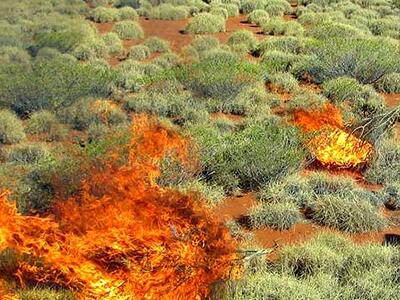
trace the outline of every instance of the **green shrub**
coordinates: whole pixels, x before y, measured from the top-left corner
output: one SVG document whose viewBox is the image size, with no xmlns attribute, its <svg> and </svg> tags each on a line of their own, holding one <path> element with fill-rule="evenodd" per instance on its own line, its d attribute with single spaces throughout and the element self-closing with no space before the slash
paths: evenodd
<svg viewBox="0 0 400 300">
<path fill-rule="evenodd" d="M 209 12 L 210 14 L 223 17 L 225 19 L 227 19 L 229 15 L 228 16 L 228 12 L 225 8 L 221 7 L 219 7 L 215 6 L 211 8 Z"/>
<path fill-rule="evenodd" d="M 400 73 L 392 73 L 388 74 L 385 74 L 376 84 L 377 89 L 383 92 L 390 93 L 400 93 Z"/>
<path fill-rule="evenodd" d="M 181 60 L 178 54 L 171 52 L 167 52 L 159 56 L 153 60 L 153 63 L 158 66 L 165 69 L 171 68 L 180 64 Z"/>
<path fill-rule="evenodd" d="M 273 4 L 267 4 L 264 9 L 271 17 L 282 17 L 285 13 L 289 13 L 291 10 L 291 8 L 289 4 L 285 1 L 287 5 Z"/>
<path fill-rule="evenodd" d="M 263 120 L 248 124 L 245 128 L 240 131 L 221 134 L 218 130 L 209 127 L 205 128 L 204 126 L 193 127 L 190 131 L 195 138 L 200 148 L 201 160 L 204 166 L 204 174 L 217 184 L 224 186 L 226 190 L 232 190 L 236 184 L 245 189 L 256 189 L 265 183 L 273 181 L 291 173 L 300 168 L 305 154 L 301 144 L 298 131 L 294 127 L 283 126 L 279 125 L 275 122 Z M 275 145 L 271 148 L 269 145 Z"/>
<path fill-rule="evenodd" d="M 150 37 L 145 40 L 143 44 L 149 48 L 151 52 L 152 53 L 156 52 L 161 53 L 163 53 L 169 50 L 170 46 L 169 42 L 165 40 L 159 38 L 155 36 L 154 37 Z"/>
<path fill-rule="evenodd" d="M 254 207 L 250 211 L 250 215 L 251 225 L 255 228 L 261 228 L 265 226 L 268 226 L 274 229 L 282 230 L 286 230 L 291 228 L 295 224 L 299 222 L 302 218 L 302 217 L 296 204 L 287 202 L 282 203 L 269 203 L 271 204 L 262 203 Z"/>
<path fill-rule="evenodd" d="M 225 30 L 225 21 L 223 17 L 213 15 L 209 13 L 200 13 L 192 18 L 188 23 L 185 29 L 186 32 L 198 34 L 211 33 L 224 32 Z"/>
<path fill-rule="evenodd" d="M 28 52 L 21 48 L 15 47 L 5 46 L 7 47 L 0 47 L 0 62 L 4 64 L 10 64 L 14 63 L 24 65 L 29 68 L 31 61 L 31 57 Z"/>
<path fill-rule="evenodd" d="M 119 14 L 119 19 L 122 20 L 127 20 L 138 21 L 139 19 L 139 17 L 136 11 L 131 7 L 126 6 L 124 7 L 123 7 L 118 10 Z"/>
<path fill-rule="evenodd" d="M 122 55 L 124 51 L 124 47 L 122 42 L 118 35 L 117 34 L 113 32 L 109 32 L 102 37 L 104 41 L 107 48 L 107 51 L 108 55 L 113 56 L 117 56 Z"/>
<path fill-rule="evenodd" d="M 170 4 L 162 4 L 159 6 L 155 7 L 150 10 L 149 14 L 149 18 L 151 19 L 172 20 L 180 20 L 185 19 L 189 16 L 190 12 L 189 8 L 186 6 L 174 6 Z"/>
<path fill-rule="evenodd" d="M 270 84 L 272 89 L 277 89 L 278 91 L 291 92 L 295 92 L 298 88 L 298 83 L 295 77 L 289 73 L 269 73 L 265 75 L 265 83 Z"/>
<path fill-rule="evenodd" d="M 322 39 L 341 38 L 345 36 L 353 38 L 361 37 L 364 33 L 360 30 L 354 27 L 349 25 L 336 22 L 325 22 L 316 26 L 315 26 L 308 31 L 308 35 L 314 38 L 318 39 Z"/>
<path fill-rule="evenodd" d="M 215 37 L 206 35 L 204 36 L 197 36 L 191 43 L 187 50 L 187 51 L 191 52 L 191 56 L 195 56 L 197 59 L 201 59 L 205 57 L 209 52 L 210 51 L 216 49 L 220 47 L 219 40 Z"/>
<path fill-rule="evenodd" d="M 222 54 L 220 50 L 214 55 L 210 55 L 199 63 L 187 66 L 179 78 L 184 85 L 195 94 L 198 96 L 206 98 L 214 98 L 223 100 L 235 98 L 243 88 L 251 84 L 260 80 L 258 69 L 246 62 L 240 62 L 235 55 L 225 51 Z"/>
<path fill-rule="evenodd" d="M 115 74 L 110 70 L 100 69 L 90 64 L 82 64 L 72 60 L 66 60 L 62 58 L 55 58 L 57 59 L 34 63 L 32 70 L 7 66 L 0 66 L 0 93 L 7 103 L 10 103 L 12 109 L 20 115 L 28 115 L 33 112 L 40 110 L 56 110 L 61 109 L 70 105 L 79 99 L 88 96 L 99 97 L 106 96 L 111 92 L 111 88 L 115 80 Z"/>
<path fill-rule="evenodd" d="M 258 43 L 256 38 L 252 32 L 247 30 L 239 30 L 231 34 L 227 42 L 228 45 L 233 46 L 231 45 L 241 44 L 245 45 L 248 52 L 254 51 L 256 48 Z"/>
<path fill-rule="evenodd" d="M 0 144 L 12 144 L 17 143 L 25 138 L 24 128 L 22 122 L 15 114 L 10 111 L 6 110 L 0 110 Z"/>
<path fill-rule="evenodd" d="M 367 180 L 373 183 L 383 184 L 395 181 L 400 181 L 400 145 L 394 140 L 388 138 L 384 138 L 376 147 L 376 151 L 368 169 L 364 173 Z"/>
<path fill-rule="evenodd" d="M 271 19 L 263 21 L 260 25 L 261 28 L 264 34 L 277 35 L 297 36 L 301 36 L 303 34 L 304 30 L 304 29 L 301 24 L 300 24 L 295 21 L 285 21 L 278 18 L 271 18 Z"/>
<path fill-rule="evenodd" d="M 213 207 L 219 204 L 224 200 L 225 196 L 224 190 L 221 186 L 213 185 L 209 185 L 203 181 L 198 180 L 194 181 L 184 182 L 177 187 L 180 191 L 185 193 L 190 192 L 200 193 L 203 197 L 208 206 Z"/>
<path fill-rule="evenodd" d="M 218 7 L 225 9 L 227 12 L 229 17 L 239 16 L 239 8 L 237 4 L 231 3 L 220 3 L 222 4 L 217 4 L 217 8 Z"/>
<path fill-rule="evenodd" d="M 58 122 L 57 118 L 52 112 L 48 111 L 39 111 L 32 114 L 27 122 L 26 131 L 27 133 L 32 134 L 39 134 L 46 133 L 50 132 L 51 128 L 57 124 L 58 124 Z"/>
<path fill-rule="evenodd" d="M 222 107 L 222 111 L 229 113 L 237 114 L 242 115 L 249 115 L 254 113 L 258 111 L 268 115 L 270 114 L 270 109 L 268 103 L 268 95 L 265 88 L 261 83 L 256 85 L 252 85 L 243 89 L 232 101 L 225 103 L 224 107 Z"/>
<path fill-rule="evenodd" d="M 254 10 L 248 15 L 247 20 L 250 24 L 251 23 L 258 25 L 260 24 L 261 20 L 265 20 L 266 21 L 269 17 L 269 15 L 265 10 L 261 9 L 257 9 L 255 10 Z"/>
<path fill-rule="evenodd" d="M 21 164 L 30 164 L 35 163 L 47 158 L 50 154 L 48 149 L 46 145 L 37 143 L 25 143 L 21 144 L 17 144 L 5 150 L 6 161 Z"/>
<path fill-rule="evenodd" d="M 260 44 L 259 49 L 260 47 L 260 54 L 264 54 L 265 52 L 274 50 L 292 53 L 298 54 L 304 47 L 303 43 L 304 44 L 303 40 L 297 37 L 291 36 L 281 36 L 277 37 L 269 37 L 268 39 L 264 39 Z"/>
<path fill-rule="evenodd" d="M 136 0 L 115 0 L 117 1 L 113 1 L 113 6 L 119 8 L 129 6 L 127 7 L 131 7 L 135 9 L 136 9 L 140 7 L 140 1 Z"/>
<path fill-rule="evenodd" d="M 143 60 L 149 57 L 151 53 L 149 48 L 147 46 L 143 45 L 134 45 L 136 46 L 132 46 L 129 50 L 129 58 L 136 60 Z"/>
<path fill-rule="evenodd" d="M 253 11 L 259 9 L 264 9 L 264 8 L 267 3 L 267 1 L 263 0 L 246 0 L 242 1 L 242 4 L 240 8 L 240 11 L 245 14 L 251 13 Z"/>
<path fill-rule="evenodd" d="M 313 221 L 317 222 L 324 225 L 336 228 L 343 231 L 352 232 L 379 231 L 386 227 L 387 223 L 384 217 L 376 209 L 373 205 L 362 199 L 356 198 L 343 198 L 336 196 L 327 196 L 316 200 L 316 202 L 312 204 L 314 211 L 312 217 Z"/>
<path fill-rule="evenodd" d="M 254 266 L 239 279 L 229 282 L 221 289 L 213 295 L 212 299 L 237 300 L 279 299 L 308 300 L 317 300 L 321 299 L 332 300 L 339 299 L 348 300 L 361 299 L 388 300 L 396 297 L 398 284 L 396 273 L 399 252 L 397 248 L 373 244 L 366 244 L 358 245 L 339 235 L 324 233 L 316 236 L 303 244 L 284 247 L 278 255 L 278 259 L 270 263 L 268 267 L 258 264 Z"/>
<path fill-rule="evenodd" d="M 377 82 L 383 75 L 395 72 L 400 68 L 400 63 L 397 58 L 399 54 L 399 49 L 392 41 L 369 37 L 367 38 L 358 38 L 349 40 L 345 40 L 341 38 L 331 39 L 320 41 L 310 48 L 309 53 L 309 58 L 301 61 L 294 66 L 293 72 L 299 77 L 307 74 L 313 78 L 316 83 L 320 83 L 332 79 L 339 77 L 346 76 L 352 77 L 365 84 Z"/>
<path fill-rule="evenodd" d="M 139 24 L 138 22 L 132 21 L 127 20 L 116 23 L 112 30 L 115 31 L 121 39 L 140 39 L 144 38 L 144 34 L 143 30 Z"/>
<path fill-rule="evenodd" d="M 362 91 L 362 84 L 358 83 L 356 79 L 348 77 L 339 77 L 334 79 L 324 82 L 323 87 L 323 94 L 327 97 L 331 99 L 334 104 L 339 104 L 347 100 L 350 101 L 356 101 L 360 95 Z"/>
<path fill-rule="evenodd" d="M 108 51 L 107 46 L 105 42 L 101 37 L 97 36 L 91 39 L 89 37 L 85 42 L 79 45 L 74 49 L 72 53 L 77 59 L 86 61 L 89 60 L 99 58 L 103 58 L 107 57 L 108 53 L 107 54 Z"/>
<path fill-rule="evenodd" d="M 43 62 L 47 60 L 51 60 L 61 56 L 62 55 L 57 49 L 45 47 L 40 49 L 39 50 L 36 54 L 35 58 L 36 62 L 40 61 Z"/>
<path fill-rule="evenodd" d="M 272 50 L 274 51 L 269 51 L 263 54 L 262 57 L 262 65 L 266 72 L 288 72 L 293 64 L 297 61 L 299 60 L 299 56 L 295 54 L 283 52 L 284 51 L 280 51 Z"/>
<path fill-rule="evenodd" d="M 94 8 L 91 13 L 91 19 L 96 22 L 103 23 L 114 22 L 119 20 L 120 16 L 119 10 L 115 8 L 111 8 L 99 6 L 99 7 Z"/>
<path fill-rule="evenodd" d="M 398 210 L 400 209 L 400 182 L 398 181 L 396 181 L 386 184 L 381 192 L 384 199 L 385 204 L 387 208 Z"/>
</svg>

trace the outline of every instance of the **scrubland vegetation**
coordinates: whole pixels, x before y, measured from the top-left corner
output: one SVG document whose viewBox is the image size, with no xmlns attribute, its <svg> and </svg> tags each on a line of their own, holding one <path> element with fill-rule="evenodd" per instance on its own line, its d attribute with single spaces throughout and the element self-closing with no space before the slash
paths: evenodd
<svg viewBox="0 0 400 300">
<path fill-rule="evenodd" d="M 319 235 L 299 245 L 286 246 L 276 251 L 277 259 L 269 261 L 262 256 L 248 262 L 239 278 L 215 284 L 209 296 L 213 299 L 328 299 L 399 299 L 399 247 L 375 244 L 354 244 L 343 236 L 397 227 L 383 211 L 397 213 L 400 209 L 400 146 L 398 133 L 392 125 L 400 120 L 399 101 L 390 109 L 385 103 L 385 97 L 400 93 L 400 3 L 394 0 L 336 1 L 301 0 L 296 7 L 286 0 L 175 0 L 151 1 L 121 0 L 43 0 L 21 1 L 3 0 L 0 4 L 0 189 L 9 190 L 19 212 L 26 215 L 47 215 L 55 204 L 79 192 L 91 169 L 105 166 L 110 148 L 125 151 L 138 113 L 155 116 L 186 138 L 192 146 L 188 165 L 180 162 L 171 155 L 162 160 L 161 173 L 156 182 L 164 188 L 174 188 L 185 194 L 196 192 L 203 205 L 214 208 L 236 194 L 252 192 L 258 202 L 248 210 L 249 224 L 245 229 L 239 221 L 230 226 L 241 247 L 255 247 L 256 241 L 243 238 L 251 230 L 273 229 L 277 231 L 292 230 L 296 224 L 313 224 L 319 228 L 329 228 L 337 233 Z M 292 112 L 299 110 L 318 110 L 328 103 L 334 104 L 341 112 L 344 128 L 354 129 L 370 120 L 387 120 L 366 129 L 364 138 L 374 146 L 374 152 L 366 162 L 353 170 L 365 179 L 365 185 L 346 175 L 332 175 L 324 168 L 308 170 L 314 157 L 306 146 L 310 136 L 293 123 Z M 182 21 L 181 35 L 190 38 L 188 44 L 178 51 L 171 40 L 146 35 L 143 18 L 150 20 Z M 44 285 L 33 285 L 16 291 L 20 300 L 74 299 L 72 292 Z M 0 248 L 0 280 L 2 270 L 13 268 L 15 253 Z M 227 21 L 240 15 L 247 28 L 227 32 Z M 109 31 L 101 33 L 100 26 L 109 26 Z M 258 33 L 251 31 L 250 25 L 258 27 Z M 368 184 L 376 184 L 378 189 L 370 189 Z"/>
</svg>

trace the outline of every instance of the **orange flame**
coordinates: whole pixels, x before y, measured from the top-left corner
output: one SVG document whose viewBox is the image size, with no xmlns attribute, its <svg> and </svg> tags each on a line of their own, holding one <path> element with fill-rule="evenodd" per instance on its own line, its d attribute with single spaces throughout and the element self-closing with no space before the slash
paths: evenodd
<svg viewBox="0 0 400 300">
<path fill-rule="evenodd" d="M 321 110 L 313 111 L 298 110 L 294 114 L 294 122 L 301 127 L 304 132 L 318 132 L 316 136 L 310 140 L 307 144 L 310 151 L 320 163 L 326 166 L 330 166 L 342 168 L 349 168 L 356 167 L 368 161 L 374 151 L 372 145 L 343 130 L 343 122 L 340 111 L 337 107 L 328 103 Z"/>
<path fill-rule="evenodd" d="M 0 251 L 10 248 L 32 259 L 19 260 L 17 269 L 12 275 L 22 287 L 29 284 L 38 284 L 65 287 L 74 291 L 77 299 L 199 299 L 207 295 L 209 285 L 216 280 L 225 278 L 232 266 L 236 246 L 225 227 L 218 222 L 209 211 L 191 197 L 170 189 L 164 189 L 156 185 L 155 179 L 159 174 L 158 163 L 167 152 L 174 151 L 180 159 L 185 160 L 187 156 L 186 143 L 177 133 L 161 126 L 153 119 L 138 117 L 133 128 L 129 159 L 129 163 L 122 167 L 109 166 L 107 171 L 94 174 L 89 182 L 85 182 L 80 196 L 58 204 L 52 217 L 22 216 L 17 213 L 15 205 L 8 202 L 6 193 L 0 194 Z M 39 264 L 32 258 L 39 259 Z"/>
</svg>

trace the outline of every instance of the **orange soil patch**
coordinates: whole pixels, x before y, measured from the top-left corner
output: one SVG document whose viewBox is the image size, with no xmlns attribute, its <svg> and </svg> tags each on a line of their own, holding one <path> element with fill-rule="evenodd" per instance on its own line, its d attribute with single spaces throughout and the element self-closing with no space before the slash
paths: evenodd
<svg viewBox="0 0 400 300">
<path fill-rule="evenodd" d="M 385 93 L 381 93 L 382 97 L 383 96 L 387 106 L 390 107 L 395 107 L 400 105 L 400 93 L 389 94 Z"/>
<path fill-rule="evenodd" d="M 111 31 L 114 25 L 114 23 L 93 23 L 97 29 L 100 34 L 105 34 Z"/>
<path fill-rule="evenodd" d="M 243 121 L 244 117 L 240 115 L 230 114 L 219 112 L 215 112 L 217 113 L 211 113 L 211 119 L 213 120 L 221 118 L 224 118 L 234 122 L 239 122 Z"/>
</svg>

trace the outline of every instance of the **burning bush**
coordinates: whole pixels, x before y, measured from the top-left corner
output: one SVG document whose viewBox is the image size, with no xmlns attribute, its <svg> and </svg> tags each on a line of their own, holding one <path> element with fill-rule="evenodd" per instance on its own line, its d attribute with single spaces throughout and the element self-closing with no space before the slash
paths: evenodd
<svg viewBox="0 0 400 300">
<path fill-rule="evenodd" d="M 183 195 L 173 190 L 160 188 L 154 182 L 159 173 L 157 165 L 164 155 L 171 151 L 176 152 L 180 159 L 186 160 L 186 142 L 176 133 L 146 118 L 137 118 L 133 129 L 128 164 L 118 168 L 111 160 L 106 171 L 94 172 L 89 180 L 84 182 L 81 195 L 60 203 L 53 208 L 55 215 L 44 218 L 33 216 L 22 216 L 17 213 L 14 205 L 7 201 L 7 193 L 2 193 L 0 199 L 0 251 L 9 248 L 30 259 L 18 261 L 17 271 L 1 275 L 13 278 L 21 285 L 37 284 L 55 286 L 73 290 L 78 299 L 125 299 L 131 297 L 142 299 L 163 299 L 182 298 L 195 299 L 207 294 L 209 284 L 218 279 L 225 277 L 230 269 L 234 255 L 235 245 L 224 227 L 214 220 L 210 212 L 188 195 Z"/>
<path fill-rule="evenodd" d="M 294 113 L 294 122 L 300 126 L 304 131 L 316 133 L 316 136 L 312 138 L 307 144 L 310 151 L 317 160 L 324 165 L 342 168 L 347 168 L 356 167 L 367 162 L 370 158 L 373 152 L 372 145 L 343 130 L 343 123 L 339 109 L 330 104 L 326 104 L 323 109 L 312 111 L 299 110 Z"/>
</svg>

